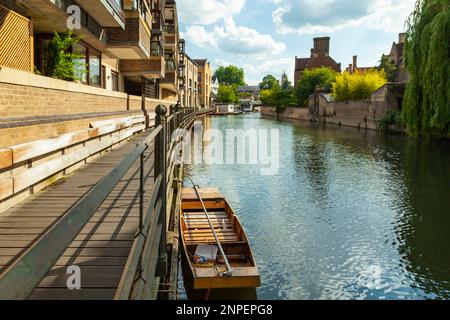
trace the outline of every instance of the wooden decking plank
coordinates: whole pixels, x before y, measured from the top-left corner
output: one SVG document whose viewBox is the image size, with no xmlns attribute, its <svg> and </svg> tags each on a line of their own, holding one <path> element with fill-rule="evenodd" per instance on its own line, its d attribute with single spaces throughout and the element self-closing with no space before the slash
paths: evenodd
<svg viewBox="0 0 450 320">
<path fill-rule="evenodd" d="M 114 299 L 116 289 L 93 289 L 71 290 L 54 288 L 50 290 L 48 289 L 35 289 L 30 297 L 31 300 L 110 300 Z"/>
<path fill-rule="evenodd" d="M 83 289 L 96 288 L 109 288 L 113 289 L 117 287 L 120 280 L 120 276 L 114 275 L 88 275 L 82 273 L 81 281 L 81 285 Z M 67 289 L 67 281 L 70 275 L 49 275 L 43 279 L 37 288 L 40 289 L 47 288 L 51 289 L 56 288 Z"/>
<path fill-rule="evenodd" d="M 84 241 L 74 241 L 70 244 L 69 248 L 100 248 L 108 246 L 110 248 L 131 248 L 133 241 L 123 241 L 117 240 L 106 241 L 86 240 Z M 3 248 L 28 248 L 32 246 L 29 240 L 22 240 L 6 241 L 0 240 L 0 250 Z"/>
<path fill-rule="evenodd" d="M 138 228 L 139 214 L 139 162 L 137 161 L 113 190 L 45 277 L 38 288 L 31 295 L 30 299 L 112 299 L 126 262 Z M 28 248 L 52 225 L 63 215 L 101 179 L 113 169 L 136 146 L 136 139 L 89 163 L 74 174 L 35 194 L 0 215 L 0 273 L 16 259 L 18 255 Z M 83 291 L 65 289 L 67 276 L 65 272 L 69 265 L 77 265 L 81 267 L 83 276 L 82 281 Z M 153 188 L 153 151 L 151 146 L 146 152 L 145 167 L 145 180 L 146 196 L 144 205 L 148 205 Z M 138 139 L 142 139 L 147 135 L 141 135 Z"/>
<path fill-rule="evenodd" d="M 106 275 L 117 274 L 121 274 L 123 271 L 124 266 L 85 266 L 81 265 L 83 266 L 79 266 L 81 271 L 82 276 L 87 275 L 103 275 L 108 274 Z M 67 269 L 70 265 L 66 265 L 64 266 L 55 266 L 49 271 L 48 275 L 50 276 L 63 275 L 67 275 Z"/>
<path fill-rule="evenodd" d="M 112 266 L 119 266 L 123 267 L 126 263 L 127 257 L 85 257 L 87 256 L 79 257 L 70 257 L 64 256 L 59 258 L 53 267 L 59 267 L 75 265 L 82 266 L 103 266 L 107 267 Z M 9 265 L 14 260 L 15 256 L 0 256 L 0 267 L 4 267 Z"/>
</svg>

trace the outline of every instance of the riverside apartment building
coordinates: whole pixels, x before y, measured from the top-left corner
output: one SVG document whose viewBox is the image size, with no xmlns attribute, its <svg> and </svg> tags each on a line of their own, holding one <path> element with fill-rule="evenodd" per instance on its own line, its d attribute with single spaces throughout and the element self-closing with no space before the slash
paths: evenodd
<svg viewBox="0 0 450 320">
<path fill-rule="evenodd" d="M 106 0 L 102 1 L 74 0 L 2 0 L 0 10 L 3 21 L 0 31 L 1 38 L 0 66 L 46 75 L 46 65 L 48 61 L 48 45 L 56 32 L 64 32 L 73 27 L 74 35 L 80 35 L 82 39 L 72 48 L 73 52 L 84 57 L 85 72 L 78 82 L 94 87 L 157 99 L 178 101 L 178 83 L 176 73 L 178 67 L 179 45 L 179 35 L 176 2 L 172 0 Z"/>
<path fill-rule="evenodd" d="M 198 64 L 186 55 L 184 40 L 180 39 L 177 6 L 175 0 L 105 0 L 101 1 L 77 0 L 0 0 L 0 147 L 53 136 L 84 128 L 94 121 L 117 118 L 139 114 L 145 114 L 147 126 L 151 124 L 156 106 L 162 104 L 169 106 L 180 101 L 184 107 L 201 107 L 198 92 Z M 49 59 L 49 44 L 56 32 L 61 34 L 70 30 L 82 39 L 70 48 L 70 52 L 78 55 L 82 71 L 77 81 L 66 81 L 49 77 L 46 69 Z"/>
</svg>

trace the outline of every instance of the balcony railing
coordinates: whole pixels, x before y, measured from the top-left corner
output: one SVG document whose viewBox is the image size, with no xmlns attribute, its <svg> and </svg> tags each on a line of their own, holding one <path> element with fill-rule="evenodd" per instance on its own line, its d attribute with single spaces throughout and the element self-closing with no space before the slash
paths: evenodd
<svg viewBox="0 0 450 320">
<path fill-rule="evenodd" d="M 152 41 L 151 44 L 151 56 L 164 56 L 164 49 L 160 41 Z"/>
<path fill-rule="evenodd" d="M 174 25 L 167 24 L 163 26 L 163 31 L 166 33 L 176 33 L 176 29 Z"/>
<path fill-rule="evenodd" d="M 175 71 L 177 67 L 176 66 L 175 60 L 173 59 L 166 59 L 166 70 L 167 72 L 171 72 Z"/>
</svg>

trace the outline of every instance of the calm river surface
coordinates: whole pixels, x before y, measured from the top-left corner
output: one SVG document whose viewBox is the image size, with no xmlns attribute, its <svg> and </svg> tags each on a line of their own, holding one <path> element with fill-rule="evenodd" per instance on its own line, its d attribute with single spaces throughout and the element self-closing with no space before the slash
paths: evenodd
<svg viewBox="0 0 450 320">
<path fill-rule="evenodd" d="M 187 166 L 187 171 L 201 187 L 218 186 L 235 209 L 247 231 L 262 277 L 262 286 L 257 290 L 259 299 L 450 299 L 450 145 L 443 143 L 429 143 L 412 141 L 400 136 L 383 137 L 376 134 L 351 128 L 336 128 L 300 122 L 284 122 L 263 118 L 258 113 L 240 116 L 214 117 L 202 119 L 206 128 L 220 129 L 226 137 L 226 129 L 279 129 L 280 170 L 275 176 L 263 176 L 258 165 L 214 165 L 196 164 Z M 189 186 L 187 179 L 184 186 Z"/>
</svg>

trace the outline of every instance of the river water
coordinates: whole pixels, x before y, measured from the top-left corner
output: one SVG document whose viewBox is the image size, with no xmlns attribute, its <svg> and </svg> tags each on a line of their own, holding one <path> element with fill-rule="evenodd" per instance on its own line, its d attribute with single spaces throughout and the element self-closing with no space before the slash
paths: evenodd
<svg viewBox="0 0 450 320">
<path fill-rule="evenodd" d="M 206 128 L 219 129 L 225 137 L 227 129 L 277 130 L 279 137 L 279 171 L 273 175 L 262 175 L 260 165 L 193 164 L 187 166 L 187 173 L 202 187 L 217 186 L 233 206 L 248 234 L 262 277 L 262 285 L 257 292 L 259 299 L 450 299 L 450 143 L 420 142 L 397 136 L 381 136 L 374 132 L 348 128 L 326 127 L 305 122 L 282 122 L 261 117 L 258 113 L 239 116 L 211 117 L 203 119 L 201 124 Z"/>
</svg>

